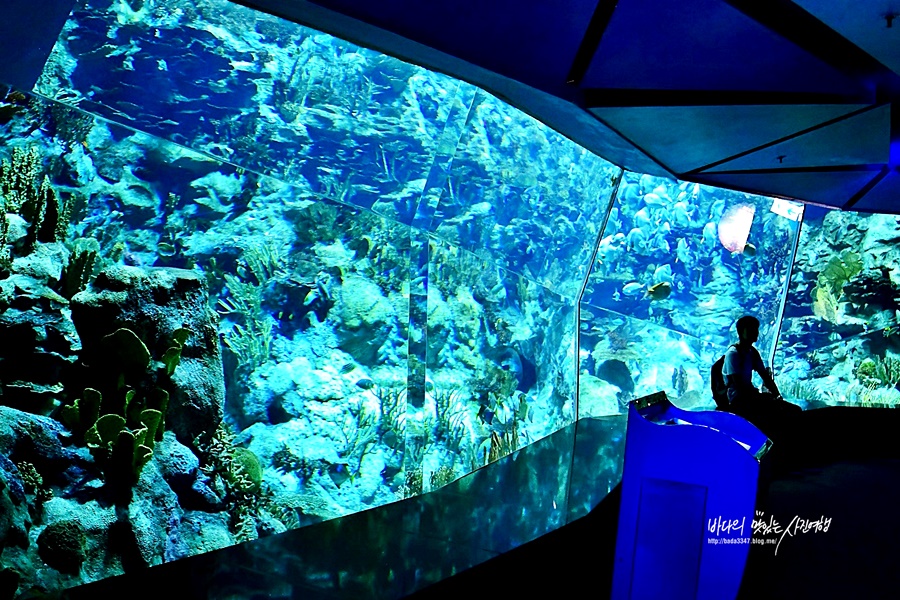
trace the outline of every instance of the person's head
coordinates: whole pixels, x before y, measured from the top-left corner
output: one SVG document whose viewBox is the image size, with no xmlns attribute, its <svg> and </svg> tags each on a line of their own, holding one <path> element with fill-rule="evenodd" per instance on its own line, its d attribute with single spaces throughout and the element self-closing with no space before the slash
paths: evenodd
<svg viewBox="0 0 900 600">
<path fill-rule="evenodd" d="M 755 343 L 758 338 L 760 323 L 758 319 L 750 315 L 746 315 L 737 320 L 736 327 L 740 342 Z"/>
</svg>

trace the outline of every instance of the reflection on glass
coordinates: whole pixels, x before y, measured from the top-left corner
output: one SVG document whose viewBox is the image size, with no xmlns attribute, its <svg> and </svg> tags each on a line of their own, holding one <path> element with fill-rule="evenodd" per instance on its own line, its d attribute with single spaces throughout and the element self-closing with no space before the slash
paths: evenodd
<svg viewBox="0 0 900 600">
<path fill-rule="evenodd" d="M 567 522 L 569 523 L 586 515 L 592 510 L 621 482 L 623 469 L 626 432 L 626 412 L 618 415 L 596 418 L 588 417 L 580 419 L 575 426 L 575 442 L 569 489 Z"/>
</svg>

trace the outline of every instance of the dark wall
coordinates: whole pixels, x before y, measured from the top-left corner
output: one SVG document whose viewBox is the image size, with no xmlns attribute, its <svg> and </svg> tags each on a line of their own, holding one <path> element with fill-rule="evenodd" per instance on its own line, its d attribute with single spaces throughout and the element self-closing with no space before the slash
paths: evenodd
<svg viewBox="0 0 900 600">
<path fill-rule="evenodd" d="M 56 40 L 76 0 L 3 0 L 3 17 L 0 22 L 0 81 L 28 91 L 33 87 Z"/>
</svg>

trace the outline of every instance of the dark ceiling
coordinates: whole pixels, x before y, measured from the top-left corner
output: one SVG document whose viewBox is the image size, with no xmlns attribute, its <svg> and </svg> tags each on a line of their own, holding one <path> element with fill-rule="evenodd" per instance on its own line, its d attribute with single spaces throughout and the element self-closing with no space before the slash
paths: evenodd
<svg viewBox="0 0 900 600">
<path fill-rule="evenodd" d="M 243 4 L 290 19 L 481 86 L 604 157 L 628 169 L 858 211 L 900 214 L 900 111 L 892 112 L 892 102 L 900 96 L 900 0 L 514 0 L 316 0 L 239 0 Z"/>
</svg>

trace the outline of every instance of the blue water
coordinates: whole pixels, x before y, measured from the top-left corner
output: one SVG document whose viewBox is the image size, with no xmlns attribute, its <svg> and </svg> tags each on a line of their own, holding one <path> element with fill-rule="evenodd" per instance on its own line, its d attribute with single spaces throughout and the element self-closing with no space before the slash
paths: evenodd
<svg viewBox="0 0 900 600">
<path fill-rule="evenodd" d="M 95 239 L 99 250 L 91 276 L 125 265 L 144 275 L 166 266 L 209 293 L 205 309 L 179 307 L 161 329 L 162 346 L 150 348 L 150 379 L 109 379 L 104 398 L 134 387 L 139 403 L 159 386 L 172 394 L 159 447 L 137 474 L 131 518 L 146 565 L 250 540 L 428 492 L 572 424 L 577 417 L 620 415 L 629 399 L 662 389 L 681 408 L 712 408 L 707 370 L 735 337 L 734 320 L 748 312 L 762 321 L 759 351 L 783 372 L 785 396 L 807 406 L 848 401 L 891 401 L 895 334 L 891 286 L 855 285 L 862 275 L 895 266 L 889 242 L 867 242 L 863 271 L 829 283 L 833 302 L 814 311 L 809 288 L 847 238 L 876 229 L 887 240 L 894 223 L 810 214 L 800 229 L 798 204 L 620 170 L 480 89 L 234 4 L 80 0 L 54 49 L 31 98 L 10 90 L 0 105 L 5 173 L 22 170 L 23 151 L 37 152 L 28 186 L 46 180 L 72 212 L 61 238 L 28 246 L 26 234 L 35 217 L 11 219 L 11 281 L 29 288 L 27 307 L 56 323 L 68 345 L 52 350 L 73 364 L 92 356 L 90 335 L 71 327 L 61 274 L 81 238 Z M 20 565 L 25 583 L 63 587 L 116 574 L 124 568 L 121 555 L 97 542 L 108 532 L 91 516 L 108 497 L 75 494 L 75 485 L 101 489 L 111 476 L 104 451 L 75 438 L 81 479 L 59 474 L 64 459 L 38 461 L 55 499 L 30 505 L 48 519 L 80 522 L 86 531 L 83 561 L 67 579 L 48 581 L 37 547 L 4 551 L 3 560 Z M 61 375 L 30 390 L 15 409 L 56 418 L 91 386 L 84 378 Z M 167 371 L 161 357 L 172 348 L 172 330 L 205 314 L 215 315 L 203 342 L 219 351 L 196 356 L 196 338 L 184 346 L 182 361 Z M 601 460 L 603 473 L 621 472 L 621 434 Z M 552 508 L 581 514 L 584 499 L 575 506 Z"/>
</svg>

